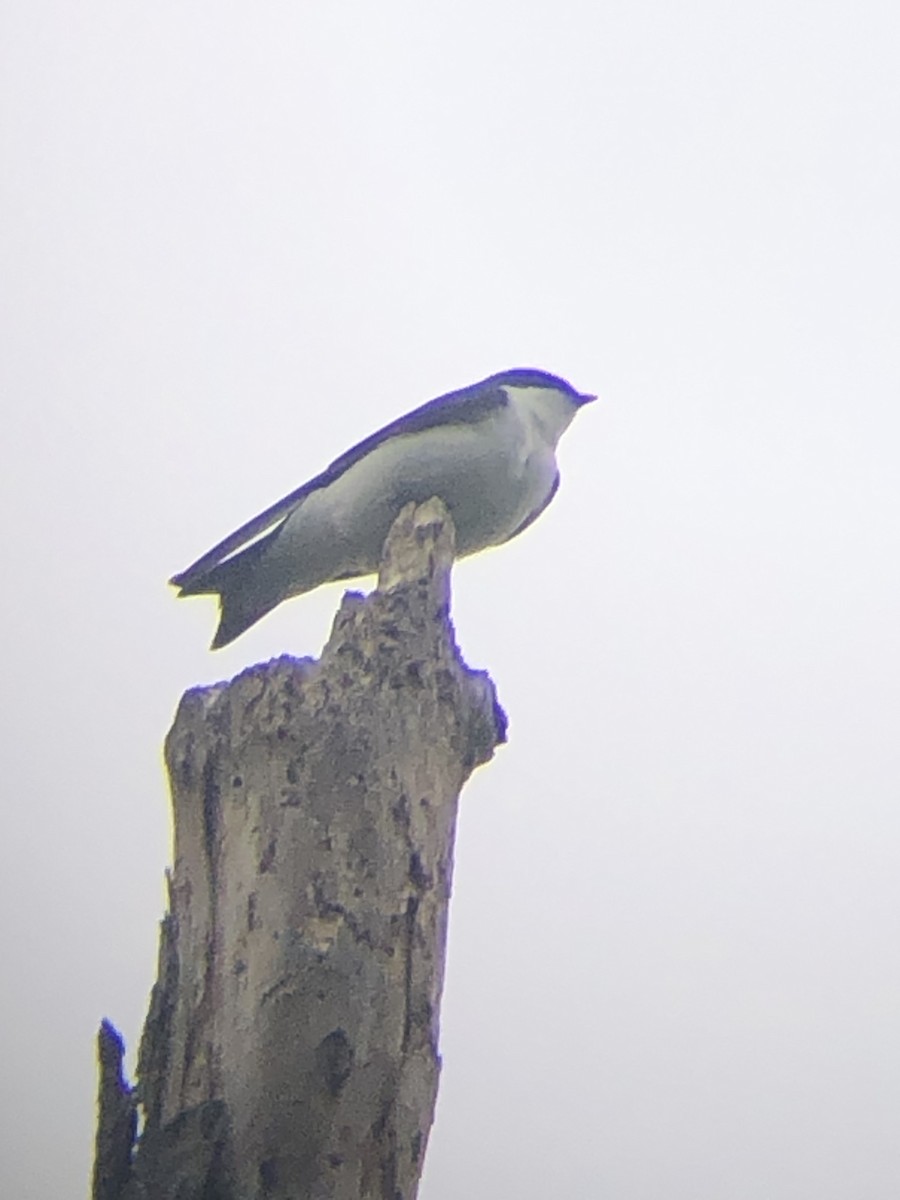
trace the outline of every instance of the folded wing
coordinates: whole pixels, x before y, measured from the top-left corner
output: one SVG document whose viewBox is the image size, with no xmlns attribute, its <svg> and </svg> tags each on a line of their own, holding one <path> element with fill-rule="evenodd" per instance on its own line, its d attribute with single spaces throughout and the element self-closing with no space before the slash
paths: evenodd
<svg viewBox="0 0 900 1200">
<path fill-rule="evenodd" d="M 500 385 L 485 391 L 482 383 L 431 400 L 362 441 L 337 458 L 322 473 L 278 501 L 230 534 L 183 571 L 172 577 L 169 582 L 180 589 L 182 596 L 203 592 L 207 576 L 231 556 L 246 549 L 257 539 L 271 540 L 293 511 L 311 492 L 326 487 L 377 447 L 391 438 L 417 433 L 443 425 L 474 424 L 489 417 L 508 403 L 506 392 Z"/>
</svg>

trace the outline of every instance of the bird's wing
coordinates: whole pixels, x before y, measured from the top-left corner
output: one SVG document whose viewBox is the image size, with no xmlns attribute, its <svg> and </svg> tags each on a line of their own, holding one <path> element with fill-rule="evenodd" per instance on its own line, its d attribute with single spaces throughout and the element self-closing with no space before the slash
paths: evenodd
<svg viewBox="0 0 900 1200">
<path fill-rule="evenodd" d="M 505 390 L 499 385 L 486 390 L 482 385 L 477 385 L 438 397 L 385 426 L 338 457 L 322 472 L 272 505 L 229 535 L 187 568 L 169 580 L 172 585 L 186 590 L 199 581 L 215 566 L 267 532 L 272 533 L 311 492 L 328 486 L 377 447 L 392 438 L 421 432 L 442 426 L 476 424 L 490 417 L 509 403 Z"/>
<path fill-rule="evenodd" d="M 343 454 L 305 487 L 304 491 L 328 485 L 381 444 L 395 437 L 418 433 L 443 426 L 473 425 L 485 420 L 510 403 L 503 387 L 497 386 L 486 390 L 480 383 L 470 387 L 435 398 L 390 423 Z"/>
<path fill-rule="evenodd" d="M 168 583 L 181 589 L 189 589 L 217 565 L 268 531 L 274 531 L 276 525 L 284 522 L 289 514 L 311 489 L 307 484 L 284 497 L 230 534 L 183 571 L 173 576 Z"/>
</svg>

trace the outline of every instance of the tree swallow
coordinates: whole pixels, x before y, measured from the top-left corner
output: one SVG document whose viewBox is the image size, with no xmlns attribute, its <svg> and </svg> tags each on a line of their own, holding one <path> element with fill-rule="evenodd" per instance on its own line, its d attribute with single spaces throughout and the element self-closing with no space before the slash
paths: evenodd
<svg viewBox="0 0 900 1200">
<path fill-rule="evenodd" d="M 170 581 L 182 596 L 218 594 L 221 620 L 210 648 L 224 647 L 285 599 L 311 591 L 323 583 L 376 573 L 384 542 L 397 513 L 410 501 L 421 503 L 436 495 L 446 504 L 455 525 L 458 557 L 507 541 L 530 525 L 551 501 L 559 484 L 555 447 L 579 408 L 596 397 L 579 393 L 563 379 L 540 370 L 518 369 L 496 374 L 476 384 L 431 400 L 354 446 L 321 473 L 235 531 Z"/>
</svg>

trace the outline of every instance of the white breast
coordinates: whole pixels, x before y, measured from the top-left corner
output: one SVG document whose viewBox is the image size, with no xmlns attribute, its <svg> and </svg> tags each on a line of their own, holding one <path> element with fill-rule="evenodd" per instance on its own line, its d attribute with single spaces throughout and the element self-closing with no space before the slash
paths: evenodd
<svg viewBox="0 0 900 1200">
<path fill-rule="evenodd" d="M 540 389 L 511 389 L 511 403 L 479 425 L 447 425 L 391 439 L 374 449 L 325 488 L 311 494 L 288 520 L 281 541 L 283 551 L 302 556 L 315 543 L 317 557 L 335 574 L 365 574 L 376 570 L 387 531 L 400 508 L 411 499 L 420 503 L 437 494 L 448 506 L 456 526 L 458 554 L 464 555 L 507 540 L 546 500 L 556 482 L 555 442 L 571 418 Z"/>
</svg>

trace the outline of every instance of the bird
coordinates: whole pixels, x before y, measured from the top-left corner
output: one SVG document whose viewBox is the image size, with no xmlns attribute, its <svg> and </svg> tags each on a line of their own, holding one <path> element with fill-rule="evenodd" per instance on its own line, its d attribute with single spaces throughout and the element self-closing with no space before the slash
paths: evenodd
<svg viewBox="0 0 900 1200">
<path fill-rule="evenodd" d="M 325 470 L 251 519 L 170 580 L 180 597 L 217 594 L 220 608 L 219 622 L 210 649 L 225 647 L 286 599 L 307 593 L 325 583 L 376 573 L 389 527 L 405 504 L 439 497 L 449 510 L 455 527 L 457 558 L 509 541 L 533 523 L 552 500 L 559 485 L 556 445 L 580 408 L 597 397 L 579 392 L 562 378 L 540 369 L 518 368 L 497 373 L 477 383 L 430 400 L 361 441 L 332 462 Z"/>
</svg>

